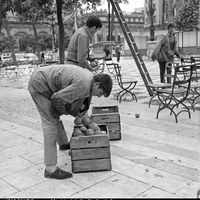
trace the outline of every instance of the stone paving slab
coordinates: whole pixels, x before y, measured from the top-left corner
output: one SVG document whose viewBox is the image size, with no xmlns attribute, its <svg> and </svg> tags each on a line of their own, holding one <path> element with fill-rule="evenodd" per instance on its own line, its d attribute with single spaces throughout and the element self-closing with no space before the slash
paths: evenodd
<svg viewBox="0 0 200 200">
<path fill-rule="evenodd" d="M 146 167 L 145 165 L 139 164 L 131 168 L 130 168 L 124 171 L 123 172 L 124 175 L 131 177 L 139 181 L 141 181 L 155 187 L 162 189 L 171 193 L 174 193 L 178 191 L 188 184 L 189 183 L 193 182 L 192 181 L 178 176 L 177 175 L 173 175 L 151 167 Z"/>
<path fill-rule="evenodd" d="M 77 194 L 70 196 L 73 198 L 113 198 L 111 197 L 120 198 L 130 198 L 134 197 L 150 188 L 151 186 L 142 182 L 135 180 L 129 177 L 125 176 L 121 174 L 117 174 L 117 175 L 111 177 L 93 186 L 82 191 Z"/>
</svg>

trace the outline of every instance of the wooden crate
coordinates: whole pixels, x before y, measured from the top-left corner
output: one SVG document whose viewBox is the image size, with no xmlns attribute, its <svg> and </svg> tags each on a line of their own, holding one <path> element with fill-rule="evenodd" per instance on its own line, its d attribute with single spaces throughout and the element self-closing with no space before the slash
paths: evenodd
<svg viewBox="0 0 200 200">
<path fill-rule="evenodd" d="M 92 113 L 90 117 L 92 123 L 93 122 L 99 124 L 103 123 L 107 124 L 109 130 L 109 134 L 110 140 L 121 140 L 121 131 L 120 116 L 118 110 L 118 106 L 105 106 L 103 107 L 92 107 Z"/>
<path fill-rule="evenodd" d="M 103 134 L 101 135 L 96 135 L 82 136 L 74 137 L 72 134 L 72 137 L 70 141 L 71 154 L 72 170 L 73 173 L 84 172 L 105 171 L 111 170 L 111 162 L 110 145 L 109 134 Z M 101 131 L 106 131 L 106 133 L 108 133 L 108 128 L 106 124 L 99 125 Z M 73 128 L 79 127 L 81 126 L 76 126 Z"/>
</svg>

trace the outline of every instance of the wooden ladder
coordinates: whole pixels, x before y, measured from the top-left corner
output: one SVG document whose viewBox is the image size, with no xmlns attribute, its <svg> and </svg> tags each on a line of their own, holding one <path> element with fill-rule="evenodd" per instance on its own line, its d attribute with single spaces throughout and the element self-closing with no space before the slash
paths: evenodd
<svg viewBox="0 0 200 200">
<path fill-rule="evenodd" d="M 133 57 L 135 61 L 141 76 L 143 80 L 148 92 L 151 97 L 153 94 L 152 90 L 148 86 L 149 83 L 152 83 L 152 81 L 147 69 L 139 51 L 131 33 L 126 22 L 122 12 L 117 1 L 118 0 L 108 0 L 111 4 L 118 20 L 120 24 L 120 26 L 122 30 L 126 40 L 128 44 Z"/>
</svg>

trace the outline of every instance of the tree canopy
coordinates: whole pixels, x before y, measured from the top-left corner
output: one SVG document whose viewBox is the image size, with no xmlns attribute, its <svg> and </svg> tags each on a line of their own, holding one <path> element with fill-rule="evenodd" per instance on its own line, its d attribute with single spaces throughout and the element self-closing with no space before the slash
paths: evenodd
<svg viewBox="0 0 200 200">
<path fill-rule="evenodd" d="M 198 25 L 199 21 L 198 20 L 199 16 L 198 3 L 194 0 L 190 0 L 185 4 L 184 4 L 177 14 L 177 15 L 174 20 L 176 26 L 178 30 L 187 31 L 198 30 Z"/>
</svg>

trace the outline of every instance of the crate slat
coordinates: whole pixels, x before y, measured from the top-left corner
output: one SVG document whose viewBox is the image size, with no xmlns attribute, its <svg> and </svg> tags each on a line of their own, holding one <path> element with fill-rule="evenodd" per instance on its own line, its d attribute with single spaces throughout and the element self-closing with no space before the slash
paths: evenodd
<svg viewBox="0 0 200 200">
<path fill-rule="evenodd" d="M 117 112 L 118 114 L 118 106 L 102 106 L 104 107 L 100 106 L 98 107 L 97 105 L 96 107 L 92 107 L 92 114 L 108 113 L 116 113 Z"/>
<path fill-rule="evenodd" d="M 82 172 L 87 172 L 102 171 L 106 171 L 111 170 L 112 166 L 111 168 L 111 159 L 107 158 L 106 159 L 102 159 L 88 160 L 81 160 L 73 161 L 72 164 L 72 171 L 73 173 Z"/>
<path fill-rule="evenodd" d="M 107 135 L 93 135 L 89 136 L 84 136 L 72 137 L 70 141 L 70 148 L 73 149 L 82 149 L 87 148 L 104 147 L 109 147 L 110 145 L 109 140 L 109 136 Z"/>
<path fill-rule="evenodd" d="M 72 158 L 73 161 L 78 160 L 96 159 L 105 158 L 110 158 L 110 148 L 108 147 L 104 147 L 106 148 L 99 148 L 83 149 L 73 149 L 71 150 Z"/>
<path fill-rule="evenodd" d="M 110 134 L 110 132 L 116 132 L 114 131 L 119 130 L 120 132 L 121 128 L 120 123 L 118 122 L 114 122 L 110 123 L 107 123 L 108 129 Z"/>
<path fill-rule="evenodd" d="M 105 114 L 91 114 L 90 118 L 92 122 L 99 123 L 115 122 L 119 122 L 120 121 L 120 117 L 118 113 L 109 113 Z"/>
</svg>

